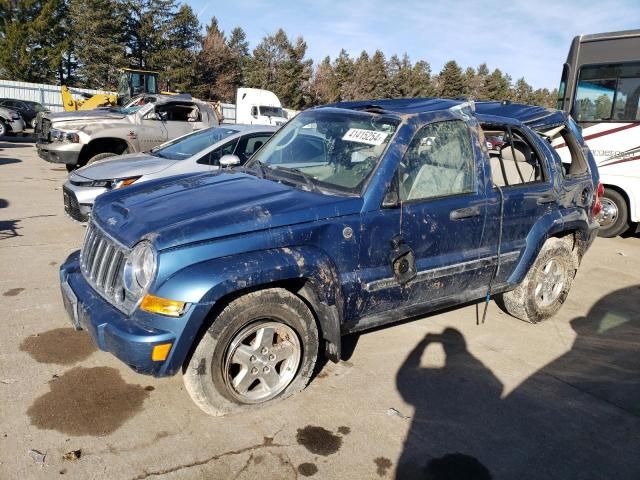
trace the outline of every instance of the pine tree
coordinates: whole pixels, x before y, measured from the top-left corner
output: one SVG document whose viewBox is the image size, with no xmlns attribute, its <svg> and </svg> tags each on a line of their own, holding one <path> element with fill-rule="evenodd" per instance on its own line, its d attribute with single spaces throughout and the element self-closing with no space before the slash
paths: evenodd
<svg viewBox="0 0 640 480">
<path fill-rule="evenodd" d="M 445 64 L 438 77 L 438 95 L 447 98 L 455 98 L 464 95 L 465 91 L 465 83 L 461 68 L 458 66 L 457 62 L 451 60 Z"/>
<path fill-rule="evenodd" d="M 133 67 L 161 71 L 167 68 L 169 61 L 167 54 L 169 32 L 171 28 L 171 22 L 176 10 L 175 0 L 121 0 L 126 10 L 126 30 L 127 46 L 130 53 L 130 62 Z"/>
<path fill-rule="evenodd" d="M 370 89 L 367 96 L 370 98 L 378 99 L 390 97 L 390 85 L 389 78 L 387 74 L 387 63 L 384 55 L 380 50 L 376 50 L 369 63 L 368 69 L 370 77 L 369 81 Z"/>
<path fill-rule="evenodd" d="M 273 35 L 264 37 L 260 44 L 254 49 L 245 80 L 249 86 L 274 91 L 283 104 L 291 108 L 301 108 L 310 101 L 309 94 L 309 81 L 311 77 L 311 60 L 304 60 L 307 46 L 302 37 L 298 38 L 293 46 L 285 33 L 281 28 Z"/>
<path fill-rule="evenodd" d="M 227 43 L 229 47 L 234 53 L 236 57 L 235 78 L 234 82 L 236 86 L 236 88 L 244 85 L 244 80 L 249 63 L 250 58 L 249 45 L 248 41 L 246 39 L 246 35 L 243 29 L 239 27 L 235 27 L 232 31 Z"/>
<path fill-rule="evenodd" d="M 487 78 L 485 83 L 486 95 L 486 100 L 506 100 L 510 99 L 511 93 L 511 76 L 502 74 L 501 70 L 496 68 Z"/>
<path fill-rule="evenodd" d="M 172 90 L 187 91 L 195 82 L 195 71 L 196 57 L 201 44 L 200 33 L 200 23 L 190 6 L 182 4 L 177 12 L 170 21 L 166 44 L 167 44 L 165 52 L 167 63 L 163 77 L 168 81 Z"/>
<path fill-rule="evenodd" d="M 351 85 L 353 82 L 353 78 L 355 66 L 353 61 L 345 50 L 342 48 L 333 65 L 334 74 L 333 79 L 335 83 L 333 88 L 338 92 L 338 100 L 349 100 L 348 92 L 352 89 Z"/>
<path fill-rule="evenodd" d="M 527 83 L 523 76 L 522 78 L 518 79 L 513 87 L 512 98 L 515 102 L 521 103 L 528 104 L 532 103 L 533 99 L 533 90 L 531 86 Z"/>
<path fill-rule="evenodd" d="M 75 51 L 78 63 L 78 72 L 80 86 L 91 88 L 116 90 L 119 71 L 125 64 L 126 48 L 124 34 L 124 26 L 121 21 L 120 10 L 121 5 L 115 0 L 71 0 L 70 9 L 70 15 L 73 20 L 72 27 Z M 104 12 L 111 12 L 107 16 Z"/>
<path fill-rule="evenodd" d="M 213 100 L 229 102 L 234 101 L 237 77 L 237 57 L 235 52 L 230 48 L 225 39 L 224 33 L 219 29 L 217 19 L 213 17 L 210 24 L 207 28 L 206 34 L 202 41 L 202 47 L 197 58 L 197 84 L 194 89 L 199 96 Z"/>
<path fill-rule="evenodd" d="M 323 60 L 317 67 L 314 73 L 312 84 L 311 96 L 313 105 L 319 105 L 338 101 L 340 97 L 340 93 L 335 78 L 335 73 L 329 55 L 323 59 Z"/>
</svg>

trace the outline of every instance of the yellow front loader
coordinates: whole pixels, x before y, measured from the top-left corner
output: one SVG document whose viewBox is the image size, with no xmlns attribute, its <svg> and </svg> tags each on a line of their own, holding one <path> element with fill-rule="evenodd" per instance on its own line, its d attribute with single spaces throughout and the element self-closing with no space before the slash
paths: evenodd
<svg viewBox="0 0 640 480">
<path fill-rule="evenodd" d="M 61 91 L 64 108 L 66 111 L 89 110 L 101 107 L 105 107 L 126 104 L 133 97 L 140 94 L 160 94 L 158 86 L 158 74 L 157 72 L 125 68 L 121 70 L 118 85 L 117 94 L 97 94 L 90 96 L 79 92 L 75 92 L 64 85 L 61 87 Z M 85 99 L 77 99 L 74 95 L 82 95 Z"/>
</svg>

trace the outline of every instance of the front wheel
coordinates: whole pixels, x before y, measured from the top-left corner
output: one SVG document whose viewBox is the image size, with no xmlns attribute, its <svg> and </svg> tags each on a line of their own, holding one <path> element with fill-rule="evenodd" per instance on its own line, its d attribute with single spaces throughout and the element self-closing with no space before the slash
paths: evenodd
<svg viewBox="0 0 640 480">
<path fill-rule="evenodd" d="M 608 238 L 617 236 L 625 232 L 629 227 L 629 219 L 627 203 L 624 197 L 618 191 L 606 188 L 604 195 L 601 199 L 602 209 L 597 218 L 600 225 L 598 236 Z"/>
<path fill-rule="evenodd" d="M 231 302 L 217 317 L 201 339 L 185 369 L 183 378 L 186 388 L 194 402 L 206 413 L 216 416 L 245 411 L 285 398 L 305 388 L 312 374 L 317 359 L 319 340 L 315 320 L 309 309 L 301 299 L 290 292 L 279 287 L 249 293 Z"/>
<path fill-rule="evenodd" d="M 5 136 L 8 134 L 8 128 L 5 122 L 1 119 L 0 120 L 0 137 Z"/>
<path fill-rule="evenodd" d="M 514 290 L 498 295 L 496 301 L 500 307 L 512 316 L 531 323 L 537 323 L 552 317 L 562 306 L 569 292 L 578 267 L 578 260 L 568 243 L 562 239 L 553 237 L 547 240 L 541 249 L 536 259 L 524 279 Z"/>
</svg>

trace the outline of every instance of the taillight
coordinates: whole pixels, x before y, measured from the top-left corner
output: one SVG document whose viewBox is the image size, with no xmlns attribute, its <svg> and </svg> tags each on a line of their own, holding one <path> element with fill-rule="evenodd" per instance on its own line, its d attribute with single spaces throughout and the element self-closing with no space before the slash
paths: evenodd
<svg viewBox="0 0 640 480">
<path fill-rule="evenodd" d="M 599 183 L 596 190 L 596 194 L 594 197 L 592 208 L 592 218 L 596 218 L 601 211 L 602 207 L 601 198 L 603 197 L 605 189 L 602 183 Z"/>
</svg>

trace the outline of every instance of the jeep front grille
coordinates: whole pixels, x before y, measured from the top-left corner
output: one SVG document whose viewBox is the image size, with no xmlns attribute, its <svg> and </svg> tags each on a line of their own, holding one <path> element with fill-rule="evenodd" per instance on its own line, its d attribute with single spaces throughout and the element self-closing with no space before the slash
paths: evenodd
<svg viewBox="0 0 640 480">
<path fill-rule="evenodd" d="M 84 277 L 95 290 L 116 307 L 123 309 L 124 294 L 122 279 L 122 275 L 128 251 L 125 247 L 121 246 L 108 236 L 96 225 L 90 221 L 87 230 L 81 252 L 80 259 L 81 269 Z"/>
</svg>

